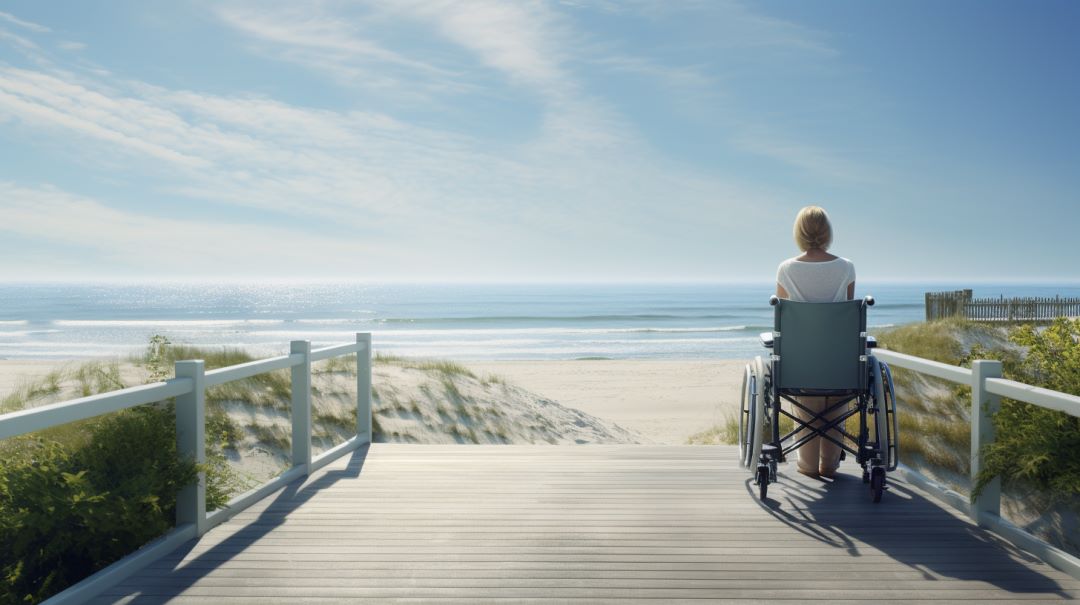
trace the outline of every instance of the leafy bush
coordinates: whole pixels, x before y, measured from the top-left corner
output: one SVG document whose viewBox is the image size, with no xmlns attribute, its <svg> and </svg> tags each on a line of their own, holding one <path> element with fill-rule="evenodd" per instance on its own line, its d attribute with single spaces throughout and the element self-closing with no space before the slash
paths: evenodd
<svg viewBox="0 0 1080 605">
<path fill-rule="evenodd" d="M 193 461 L 177 459 L 174 406 L 170 403 L 158 403 L 129 409 L 95 419 L 58 426 L 31 437 L 13 438 L 0 443 L 0 603 L 38 602 L 127 555 L 174 527 L 176 495 L 202 471 L 206 474 L 207 511 L 224 506 L 232 495 L 245 487 L 228 465 L 223 451 L 244 436 L 242 430 L 222 410 L 207 406 L 207 462 L 199 468 Z M 117 365 L 89 362 L 76 369 L 72 375 L 82 396 L 123 387 Z M 142 360 L 153 382 L 172 377 L 172 362 L 192 352 L 172 345 L 164 336 L 154 336 Z M 226 350 L 212 359 L 218 363 L 235 360 L 239 354 Z"/>
<path fill-rule="evenodd" d="M 38 602 L 115 561 L 169 530 L 174 525 L 176 495 L 182 487 L 194 481 L 198 470 L 194 462 L 177 458 L 173 406 L 156 404 L 126 410 L 85 424 L 90 436 L 85 444 L 74 446 L 43 438 L 19 438 L 16 447 L 4 448 L 17 454 L 7 459 L 0 475 L 0 566 L 0 602 Z"/>
<path fill-rule="evenodd" d="M 976 491 L 981 490 L 994 476 L 1001 476 L 1005 485 L 1021 491 L 1037 491 L 1053 504 L 1064 503 L 1075 507 L 1080 498 L 1080 445 L 1080 418 L 1041 407 L 1006 399 L 993 419 L 997 434 L 995 441 L 983 449 L 983 465 L 977 478 Z M 1060 318 L 1044 330 L 1038 330 L 1029 325 L 1020 325 L 1009 334 L 1012 341 L 1027 348 L 1027 353 L 1023 358 L 1003 359 L 1003 374 L 1008 378 L 1066 393 L 1080 396 L 1080 321 Z"/>
</svg>

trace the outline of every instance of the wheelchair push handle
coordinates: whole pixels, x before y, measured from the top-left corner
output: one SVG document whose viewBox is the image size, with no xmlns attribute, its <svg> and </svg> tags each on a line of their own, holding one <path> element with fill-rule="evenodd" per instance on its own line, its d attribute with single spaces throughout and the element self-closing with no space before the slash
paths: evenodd
<svg viewBox="0 0 1080 605">
<path fill-rule="evenodd" d="M 875 300 L 872 295 L 868 295 L 864 297 L 863 301 L 866 306 L 874 306 Z M 779 297 L 775 295 L 771 295 L 769 299 L 769 303 L 771 306 L 775 306 L 779 304 Z"/>
</svg>

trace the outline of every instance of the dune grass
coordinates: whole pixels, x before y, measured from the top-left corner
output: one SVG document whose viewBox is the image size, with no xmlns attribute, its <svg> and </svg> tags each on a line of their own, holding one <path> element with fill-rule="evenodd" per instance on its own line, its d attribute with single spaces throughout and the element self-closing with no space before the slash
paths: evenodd
<svg viewBox="0 0 1080 605">
<path fill-rule="evenodd" d="M 75 396 L 84 397 L 120 389 L 127 387 L 121 376 L 119 362 L 89 361 L 72 368 L 65 367 L 55 369 L 38 378 L 24 381 L 0 400 L 0 413 L 5 413 L 52 402 L 66 390 L 72 390 Z"/>
<path fill-rule="evenodd" d="M 956 489 L 968 492 L 969 486 L 963 481 L 970 469 L 970 388 L 895 367 L 892 372 L 897 398 L 900 452 L 905 461 L 916 468 L 927 470 L 940 478 L 948 478 Z M 933 322 L 909 324 L 878 333 L 877 337 L 880 347 L 952 365 L 962 365 L 970 352 L 964 348 L 965 333 L 982 332 L 985 328 L 959 318 L 950 318 Z"/>
<path fill-rule="evenodd" d="M 726 412 L 721 423 L 698 433 L 692 435 L 686 440 L 686 445 L 715 445 L 719 444 L 732 445 L 737 444 L 739 439 L 739 424 L 737 412 Z M 781 414 L 779 420 L 779 425 L 781 436 L 793 430 L 795 425 L 793 420 Z"/>
<path fill-rule="evenodd" d="M 738 427 L 738 420 L 736 415 L 732 413 L 727 413 L 724 417 L 723 422 L 703 431 L 691 435 L 686 441 L 686 445 L 713 445 L 720 444 L 733 445 L 738 443 L 739 432 Z"/>
</svg>

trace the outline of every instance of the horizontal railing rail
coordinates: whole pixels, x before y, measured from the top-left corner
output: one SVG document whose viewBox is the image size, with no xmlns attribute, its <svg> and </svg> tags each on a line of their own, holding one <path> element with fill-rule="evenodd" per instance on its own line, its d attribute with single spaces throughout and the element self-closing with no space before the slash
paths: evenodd
<svg viewBox="0 0 1080 605">
<path fill-rule="evenodd" d="M 971 387 L 971 463 L 970 480 L 973 487 L 982 468 L 981 452 L 996 438 L 992 417 L 1000 408 L 1001 397 L 1003 397 L 1080 417 L 1080 397 L 1002 378 L 1002 362 L 991 360 L 973 360 L 971 370 L 896 352 L 877 347 L 873 352 L 876 358 L 896 367 Z M 914 482 L 970 516 L 974 522 L 999 534 L 1014 544 L 1035 554 L 1048 563 L 1080 580 L 1080 559 L 1039 539 L 1003 518 L 1001 514 L 1001 492 L 1000 477 L 983 486 L 978 494 L 970 498 L 963 498 L 953 491 L 904 466 L 903 471 Z"/>
<path fill-rule="evenodd" d="M 985 387 L 987 391 L 993 394 L 1063 412 L 1076 417 L 1080 417 L 1080 397 L 1001 378 L 987 378 Z"/>
<path fill-rule="evenodd" d="M 177 520 L 173 530 L 130 555 L 49 599 L 48 604 L 82 603 L 173 550 L 185 541 L 198 537 L 286 484 L 309 474 L 351 451 L 372 442 L 371 333 L 356 333 L 356 342 L 312 350 L 309 341 L 292 341 L 289 354 L 207 371 L 200 360 L 176 362 L 175 378 L 163 381 L 0 415 L 0 439 L 14 437 L 135 407 L 175 398 L 177 445 L 178 454 L 199 464 L 205 463 L 205 390 L 209 388 L 279 370 L 291 369 L 292 467 L 276 478 L 234 498 L 222 509 L 206 513 L 205 475 L 200 472 L 196 482 L 184 488 L 177 498 Z M 354 354 L 357 358 L 356 435 L 316 457 L 311 456 L 311 366 L 313 362 Z"/>
<path fill-rule="evenodd" d="M 969 384 L 972 376 L 972 370 L 965 368 L 925 359 L 884 349 L 878 348 L 874 350 L 876 357 L 890 364 L 907 369 L 912 369 L 925 374 L 956 383 Z"/>
<path fill-rule="evenodd" d="M 265 373 L 290 368 L 303 363 L 304 357 L 300 354 L 292 354 L 262 360 L 258 360 L 205 372 L 206 387 L 211 387 L 256 376 Z"/>
<path fill-rule="evenodd" d="M 95 417 L 101 415 L 155 402 L 190 393 L 193 387 L 192 380 L 185 378 L 174 378 L 167 381 L 132 387 L 98 395 L 94 395 L 49 405 L 17 411 L 0 416 L 0 440 L 42 430 L 65 424 Z"/>
</svg>

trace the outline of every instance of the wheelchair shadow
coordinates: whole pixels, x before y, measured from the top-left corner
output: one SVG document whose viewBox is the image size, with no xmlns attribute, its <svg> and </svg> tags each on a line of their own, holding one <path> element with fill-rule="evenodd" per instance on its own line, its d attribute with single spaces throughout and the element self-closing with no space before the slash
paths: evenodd
<svg viewBox="0 0 1080 605">
<path fill-rule="evenodd" d="M 1011 593 L 1034 594 L 1072 599 L 1058 582 L 1041 572 L 1036 566 L 1054 571 L 1038 559 L 947 510 L 940 504 L 890 477 L 890 484 L 880 503 L 872 503 L 869 487 L 857 475 L 840 472 L 835 479 L 817 479 L 780 473 L 778 483 L 770 485 L 769 498 L 760 501 L 752 477 L 745 481 L 746 492 L 764 511 L 799 534 L 844 551 L 851 557 L 860 557 L 876 551 L 921 573 L 925 580 L 960 580 L 984 582 Z"/>
<path fill-rule="evenodd" d="M 230 530 L 220 525 L 217 531 L 231 531 L 231 535 L 194 557 L 185 559 L 204 540 L 215 532 L 209 533 L 202 538 L 189 541 L 151 566 L 158 568 L 169 566 L 169 571 L 160 571 L 151 579 L 140 573 L 107 593 L 105 599 L 127 599 L 125 603 L 160 603 L 179 596 L 199 581 L 284 523 L 290 514 L 325 488 L 344 480 L 359 478 L 371 445 L 365 443 L 349 454 L 346 468 L 321 472 L 317 479 L 300 478 L 288 484 L 275 494 L 259 501 L 268 503 L 255 518 L 241 527 Z M 148 584 L 154 586 L 148 595 L 142 587 Z M 121 596 L 117 589 L 128 592 Z"/>
</svg>

